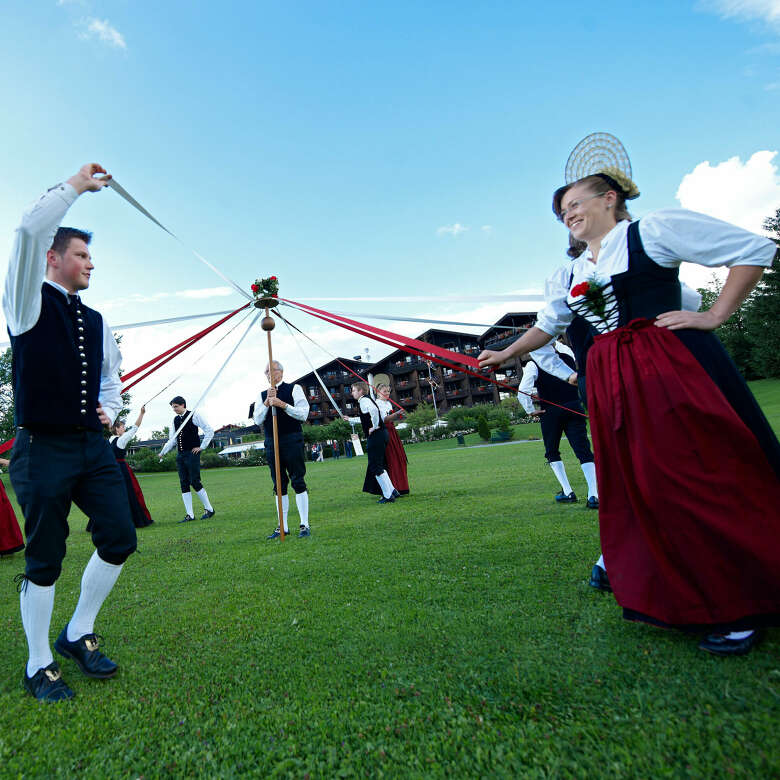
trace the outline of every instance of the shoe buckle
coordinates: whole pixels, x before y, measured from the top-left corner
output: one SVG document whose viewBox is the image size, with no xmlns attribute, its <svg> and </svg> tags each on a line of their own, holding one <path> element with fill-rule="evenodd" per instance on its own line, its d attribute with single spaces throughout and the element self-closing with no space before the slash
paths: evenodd
<svg viewBox="0 0 780 780">
<path fill-rule="evenodd" d="M 96 637 L 88 637 L 84 640 L 87 651 L 93 652 L 98 650 L 99 644 Z"/>
<path fill-rule="evenodd" d="M 61 678 L 61 673 L 59 669 L 53 669 L 46 668 L 44 671 L 46 676 L 51 683 L 55 682 Z"/>
</svg>

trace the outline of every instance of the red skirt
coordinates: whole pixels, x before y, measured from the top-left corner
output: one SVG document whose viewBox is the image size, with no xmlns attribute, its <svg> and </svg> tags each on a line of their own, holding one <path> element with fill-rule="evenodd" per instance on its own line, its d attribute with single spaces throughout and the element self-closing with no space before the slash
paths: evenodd
<svg viewBox="0 0 780 780">
<path fill-rule="evenodd" d="M 611 586 L 627 617 L 678 627 L 753 628 L 760 624 L 775 623 L 780 615 L 780 511 L 778 507 L 778 479 L 759 443 L 691 352 L 670 330 L 656 327 L 648 320 L 637 320 L 611 333 L 597 336 L 588 356 L 587 391 L 600 497 L 599 516 L 602 548 Z"/>
<path fill-rule="evenodd" d="M 7 496 L 5 489 L 1 481 L 0 484 L 0 555 L 8 555 L 23 549 L 25 545 L 23 539 L 18 522 L 11 503 Z"/>
<path fill-rule="evenodd" d="M 150 513 L 145 503 L 144 496 L 134 473 L 125 460 L 117 460 L 118 464 L 125 480 L 133 523 L 136 528 L 145 527 L 153 523 Z"/>
<path fill-rule="evenodd" d="M 393 423 L 385 420 L 384 425 L 388 433 L 388 443 L 385 451 L 386 467 L 392 483 L 398 492 L 404 495 L 409 494 L 409 486 L 407 472 L 407 458 L 402 444 Z"/>
</svg>

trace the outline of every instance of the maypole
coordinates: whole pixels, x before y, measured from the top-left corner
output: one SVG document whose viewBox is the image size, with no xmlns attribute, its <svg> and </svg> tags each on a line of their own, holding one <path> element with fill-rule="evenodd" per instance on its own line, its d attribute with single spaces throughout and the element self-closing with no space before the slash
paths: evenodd
<svg viewBox="0 0 780 780">
<path fill-rule="evenodd" d="M 275 321 L 268 310 L 278 306 L 278 282 L 277 277 L 273 276 L 267 279 L 259 279 L 251 287 L 256 299 L 254 305 L 259 309 L 265 309 L 265 315 L 261 321 L 261 327 L 267 334 L 269 377 L 270 386 L 275 396 L 276 387 L 271 332 L 275 327 Z M 285 535 L 281 488 L 282 483 L 279 448 L 277 410 L 275 405 L 269 404 L 272 417 L 272 425 L 274 450 L 276 494 L 279 525 L 280 540 L 284 541 Z"/>
</svg>

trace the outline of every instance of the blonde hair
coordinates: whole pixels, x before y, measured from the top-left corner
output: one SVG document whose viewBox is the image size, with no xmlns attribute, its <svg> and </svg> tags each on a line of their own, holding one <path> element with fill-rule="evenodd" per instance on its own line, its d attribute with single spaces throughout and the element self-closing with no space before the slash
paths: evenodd
<svg viewBox="0 0 780 780">
<path fill-rule="evenodd" d="M 368 395 L 369 391 L 369 387 L 366 381 L 359 381 L 352 384 L 352 388 L 357 388 L 361 390 L 364 395 Z"/>
<path fill-rule="evenodd" d="M 377 393 L 384 388 L 388 389 L 389 392 L 390 388 L 390 387 L 388 383 L 381 383 L 377 385 L 376 385 L 375 389 Z"/>
</svg>

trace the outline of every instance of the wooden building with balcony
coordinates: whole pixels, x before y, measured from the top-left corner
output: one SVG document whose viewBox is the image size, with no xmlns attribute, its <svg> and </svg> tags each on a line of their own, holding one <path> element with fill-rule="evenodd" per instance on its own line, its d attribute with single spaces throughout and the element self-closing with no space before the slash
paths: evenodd
<svg viewBox="0 0 780 780">
<path fill-rule="evenodd" d="M 536 313 L 522 312 L 512 312 L 506 314 L 479 337 L 481 349 L 493 350 L 498 351 L 506 348 L 535 323 L 536 319 Z M 520 359 L 516 356 L 496 370 L 495 376 L 497 380 L 517 388 L 519 385 L 522 374 L 522 365 Z M 508 397 L 512 394 L 502 388 L 498 388 L 500 398 Z"/>
<path fill-rule="evenodd" d="M 316 369 L 334 400 L 348 416 L 358 416 L 357 404 L 352 398 L 350 392 L 352 383 L 358 380 L 356 376 L 345 369 L 342 363 L 365 379 L 371 366 L 361 361 L 345 358 L 331 361 Z M 315 425 L 328 424 L 339 417 L 339 411 L 334 409 L 321 387 L 313 371 L 291 381 L 301 386 L 310 405 L 309 423 Z"/>
</svg>

